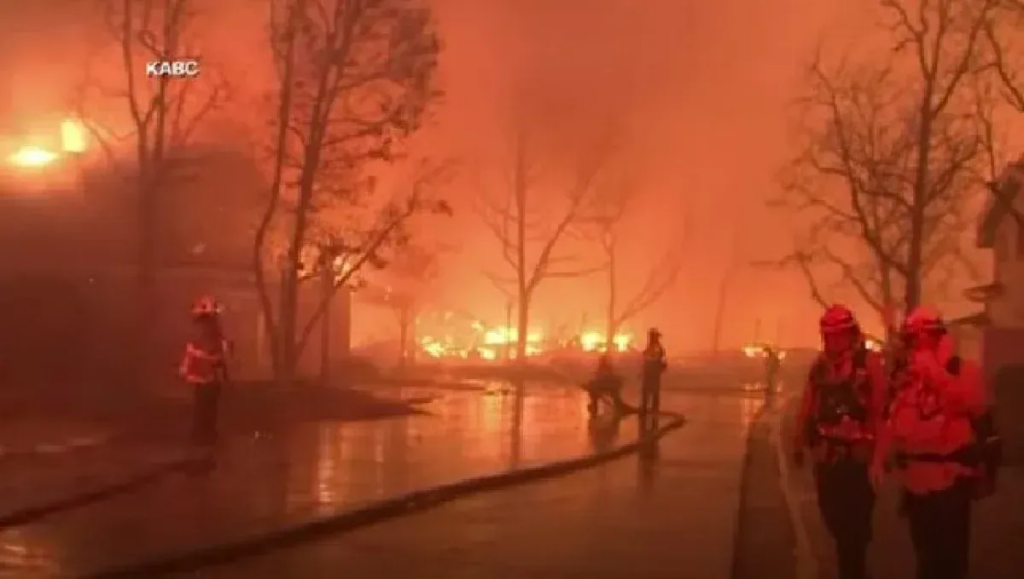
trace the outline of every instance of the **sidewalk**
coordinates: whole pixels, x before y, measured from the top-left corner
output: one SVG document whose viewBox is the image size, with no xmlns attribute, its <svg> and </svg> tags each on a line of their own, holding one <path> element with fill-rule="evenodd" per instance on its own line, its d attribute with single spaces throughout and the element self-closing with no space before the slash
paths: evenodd
<svg viewBox="0 0 1024 579">
<path fill-rule="evenodd" d="M 307 519 L 363 506 L 375 500 L 434 485 L 590 453 L 592 445 L 584 399 L 578 390 L 540 388 L 528 391 L 517 414 L 517 397 L 501 393 L 441 391 L 422 408 L 431 414 L 410 416 L 386 421 L 298 426 L 285 436 L 271 437 L 255 434 L 246 440 L 234 439 L 219 451 L 220 459 L 215 470 L 173 476 L 139 491 L 0 534 L 0 553 L 34 554 L 0 562 L 18 570 L 17 577 L 76 575 L 172 555 L 205 545 L 239 539 Z M 416 388 L 416 395 L 424 396 L 424 388 Z"/>
<path fill-rule="evenodd" d="M 665 437 L 656 456 L 631 457 L 562 478 L 467 498 L 437 509 L 321 541 L 187 574 L 200 579 L 245 579 L 259 577 L 306 579 L 409 577 L 428 579 L 620 579 L 630 577 L 649 579 L 725 579 L 730 578 L 746 431 L 756 405 L 753 401 L 735 397 L 686 396 L 666 395 L 665 408 L 686 413 L 689 418 L 686 427 Z"/>
<path fill-rule="evenodd" d="M 1024 468 L 1014 467 L 1003 470 L 996 495 L 978 503 L 974 516 L 973 526 L 971 576 L 989 579 L 1016 579 L 1024 567 L 1024 492 Z M 903 579 L 914 576 L 913 554 L 905 521 L 897 516 L 897 490 L 890 485 L 883 489 L 876 506 L 874 527 L 875 535 L 870 554 L 870 564 L 873 579 Z M 836 578 L 834 555 L 829 537 L 822 526 L 815 501 L 810 473 L 806 470 L 797 471 L 790 487 L 791 495 L 799 501 L 800 508 L 822 579 Z M 786 432 L 792 432 L 792 408 L 785 424 Z"/>
</svg>

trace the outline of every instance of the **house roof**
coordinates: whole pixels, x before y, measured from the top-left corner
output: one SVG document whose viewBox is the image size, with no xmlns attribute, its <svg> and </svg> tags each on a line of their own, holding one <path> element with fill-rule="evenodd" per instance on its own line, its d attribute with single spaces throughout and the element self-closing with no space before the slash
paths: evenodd
<svg viewBox="0 0 1024 579">
<path fill-rule="evenodd" d="M 996 234 L 999 226 L 1006 216 L 1014 212 L 1014 207 L 1024 182 L 1024 155 L 1016 161 L 1007 165 L 999 177 L 988 184 L 988 188 L 992 195 L 988 198 L 978 226 L 976 244 L 978 248 L 990 249 L 994 246 Z"/>
<path fill-rule="evenodd" d="M 985 303 L 1000 297 L 1005 294 L 1006 290 L 1005 285 L 997 281 L 989 284 L 967 288 L 964 292 L 964 296 L 969 300 L 976 303 Z"/>
<path fill-rule="evenodd" d="M 977 313 L 946 321 L 946 325 L 950 327 L 966 326 L 975 327 L 985 327 L 991 325 L 991 318 L 984 312 Z"/>
</svg>

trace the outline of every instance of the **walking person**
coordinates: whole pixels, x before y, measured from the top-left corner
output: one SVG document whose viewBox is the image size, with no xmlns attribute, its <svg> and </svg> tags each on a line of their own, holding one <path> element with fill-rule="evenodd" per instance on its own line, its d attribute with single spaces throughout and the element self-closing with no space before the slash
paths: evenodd
<svg viewBox="0 0 1024 579">
<path fill-rule="evenodd" d="M 228 343 L 224 335 L 221 320 L 221 307 L 213 298 L 203 297 L 196 302 L 191 311 L 196 329 L 196 336 L 186 343 L 184 355 L 179 368 L 179 373 L 183 380 L 192 387 L 194 398 L 192 429 L 192 442 L 199 445 L 210 446 L 216 443 L 217 437 L 217 426 L 222 389 L 228 379 L 227 364 Z"/>
<path fill-rule="evenodd" d="M 805 449 L 811 455 L 818 507 L 825 526 L 835 544 L 839 579 L 865 579 L 867 554 L 872 535 L 872 518 L 876 495 L 869 477 L 869 468 L 875 449 L 876 433 L 882 421 L 886 387 L 881 356 L 866 349 L 863 335 L 852 311 L 840 305 L 832 305 L 819 320 L 823 348 L 812 368 L 801 400 L 793 446 L 793 461 L 798 466 L 803 465 Z"/>
<path fill-rule="evenodd" d="M 871 471 L 873 482 L 880 485 L 888 458 L 894 459 L 897 477 L 902 488 L 902 509 L 907 519 L 915 555 L 918 579 L 964 579 L 968 577 L 972 502 L 993 493 L 1002 457 L 1002 447 L 978 365 L 957 355 L 941 317 L 929 308 L 918 308 L 908 317 L 904 334 L 907 361 L 903 386 L 895 392 L 886 425 L 882 430 Z"/>
</svg>

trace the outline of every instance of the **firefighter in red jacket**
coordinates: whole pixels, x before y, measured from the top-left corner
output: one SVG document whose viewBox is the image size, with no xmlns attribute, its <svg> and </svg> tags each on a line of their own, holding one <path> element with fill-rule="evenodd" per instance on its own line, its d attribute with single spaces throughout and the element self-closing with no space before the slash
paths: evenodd
<svg viewBox="0 0 1024 579">
<path fill-rule="evenodd" d="M 180 377 L 194 389 L 194 407 L 192 437 L 193 442 L 203 445 L 211 445 L 217 441 L 217 423 L 221 391 L 227 380 L 227 362 L 228 344 L 223 332 L 221 320 L 221 307 L 213 298 L 203 297 L 194 304 L 192 313 L 196 328 L 196 336 L 186 344 L 183 358 L 179 368 Z"/>
<path fill-rule="evenodd" d="M 794 461 L 798 466 L 803 464 L 805 449 L 811 454 L 819 508 L 824 523 L 835 544 L 840 579 L 865 579 L 866 555 L 872 532 L 872 518 L 875 496 L 869 473 L 876 435 L 884 407 L 886 387 L 881 357 L 865 348 L 863 335 L 852 312 L 843 306 L 833 305 L 827 309 L 819 322 L 824 349 L 812 367 L 801 402 L 794 440 Z"/>
<path fill-rule="evenodd" d="M 890 406 L 888 421 L 882 430 L 872 467 L 872 479 L 879 485 L 889 458 L 894 459 L 898 479 L 903 490 L 903 511 L 908 520 L 917 564 L 917 577 L 921 579 L 965 579 L 968 575 L 968 563 L 971 505 L 973 500 L 993 493 L 997 471 L 1001 462 L 1001 440 L 995 428 L 992 412 L 978 365 L 955 355 L 950 338 L 940 317 L 928 308 L 918 308 L 907 318 L 905 335 L 907 358 L 904 385 L 897 390 Z"/>
</svg>

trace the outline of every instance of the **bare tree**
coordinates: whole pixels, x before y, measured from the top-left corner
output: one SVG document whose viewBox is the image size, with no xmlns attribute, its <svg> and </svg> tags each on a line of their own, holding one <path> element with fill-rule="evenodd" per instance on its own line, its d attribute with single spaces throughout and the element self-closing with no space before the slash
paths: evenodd
<svg viewBox="0 0 1024 579">
<path fill-rule="evenodd" d="M 334 292 L 354 279 L 366 265 L 384 266 L 383 250 L 401 242 L 406 222 L 423 211 L 447 211 L 448 207 L 433 196 L 423 181 L 418 181 L 407 194 L 389 202 L 371 216 L 357 223 L 347 214 L 367 205 L 379 191 L 372 169 L 374 163 L 390 164 L 402 156 L 405 139 L 417 130 L 439 94 L 433 83 L 439 46 L 430 9 L 422 0 L 271 0 L 271 43 L 279 78 L 270 199 L 255 238 L 254 268 L 269 332 L 276 379 L 283 385 L 293 381 L 301 352 L 316 323 L 328 307 Z M 299 283 L 309 262 L 333 273 L 321 303 L 304 327 L 298 319 Z M 266 272 L 275 227 L 284 234 L 278 305 L 274 308 Z M 321 210 L 327 205 L 341 208 L 330 221 Z"/>
<path fill-rule="evenodd" d="M 440 250 L 432 250 L 421 245 L 411 246 L 395 259 L 386 272 L 385 285 L 385 303 L 396 314 L 399 330 L 399 366 L 406 367 L 415 361 L 417 338 L 415 334 L 415 325 L 432 285 L 440 275 Z"/>
<path fill-rule="evenodd" d="M 935 292 L 963 273 L 973 274 L 973 264 L 963 250 L 971 222 L 967 209 L 968 197 L 987 179 L 990 145 L 983 120 L 991 105 L 990 81 L 991 55 L 983 33 L 998 8 L 998 1 L 943 0 L 917 3 L 917 9 L 896 0 L 880 0 L 881 13 L 888 18 L 893 52 L 875 58 L 826 64 L 819 54 L 807 69 L 808 95 L 800 101 L 800 115 L 805 121 L 802 150 L 786 169 L 784 207 L 798 211 L 810 225 L 796 241 L 796 250 L 781 262 L 799 269 L 806 276 L 815 300 L 824 304 L 836 284 L 851 287 L 881 315 L 898 302 L 908 309 L 920 303 L 926 283 Z M 824 269 L 834 275 L 831 285 L 821 278 Z"/>
<path fill-rule="evenodd" d="M 1020 0 L 1001 0 L 993 11 L 993 16 L 986 24 L 984 30 L 988 60 L 986 62 L 997 79 L 997 85 L 1001 90 L 1001 97 L 1017 112 L 1024 112 L 1024 85 L 1020 79 L 1021 66 L 1019 46 L 1014 43 L 1020 36 L 1021 29 L 1024 24 L 1024 3 Z"/>
<path fill-rule="evenodd" d="M 638 192 L 626 183 L 618 183 L 610 187 L 601 189 L 594 201 L 588 221 L 593 224 L 594 236 L 605 260 L 605 270 L 608 295 L 605 313 L 605 345 L 610 350 L 614 345 L 614 339 L 624 324 L 662 299 L 674 286 L 681 271 L 683 252 L 690 230 L 687 221 L 688 216 L 683 214 L 678 225 L 678 239 L 667 244 L 658 260 L 652 264 L 632 294 L 622 295 L 619 260 L 624 239 L 623 225 L 633 215 L 630 210 L 638 200 Z"/>
<path fill-rule="evenodd" d="M 185 57 L 195 57 L 192 26 L 197 16 L 194 0 L 93 0 L 101 11 L 107 29 L 116 46 L 122 72 L 116 87 L 89 73 L 79 88 L 77 99 L 79 114 L 94 139 L 114 165 L 124 159 L 118 152 L 125 147 L 131 151 L 133 187 L 137 195 L 138 266 L 140 371 L 146 368 L 150 321 L 154 312 L 158 243 L 156 225 L 161 213 L 161 199 L 182 182 L 182 176 L 179 152 L 190 144 L 197 130 L 206 117 L 223 103 L 227 95 L 225 82 L 211 69 L 202 79 L 182 81 L 163 76 L 155 79 L 147 78 L 145 68 L 148 61 L 168 61 Z M 121 100 L 126 108 L 131 130 L 123 135 L 117 133 L 97 120 L 103 116 L 90 114 L 93 106 L 109 105 L 111 100 Z"/>
<path fill-rule="evenodd" d="M 531 303 L 537 289 L 544 280 L 585 276 L 599 271 L 601 267 L 577 267 L 578 257 L 564 253 L 557 253 L 585 217 L 586 208 L 598 175 L 606 158 L 606 149 L 594 149 L 573 169 L 567 193 L 560 200 L 563 206 L 556 210 L 540 204 L 543 195 L 537 163 L 536 150 L 532 149 L 524 130 L 515 135 L 511 184 L 498 195 L 480 195 L 480 211 L 484 224 L 499 242 L 503 264 L 511 271 L 511 278 L 493 271 L 486 274 L 496 283 L 513 285 L 517 312 L 516 329 L 516 358 L 521 364 L 526 358 Z M 544 219 L 554 212 L 554 219 Z"/>
</svg>

